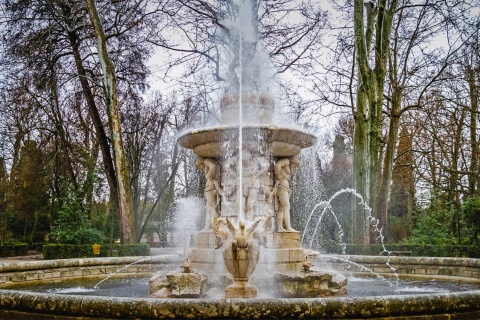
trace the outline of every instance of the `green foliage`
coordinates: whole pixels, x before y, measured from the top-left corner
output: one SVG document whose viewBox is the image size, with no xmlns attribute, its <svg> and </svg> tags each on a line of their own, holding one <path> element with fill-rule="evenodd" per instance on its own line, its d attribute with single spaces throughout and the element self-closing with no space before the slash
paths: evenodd
<svg viewBox="0 0 480 320">
<path fill-rule="evenodd" d="M 439 211 L 423 212 L 417 219 L 416 224 L 411 236 L 407 239 L 406 243 L 410 244 L 429 245 L 449 245 L 456 244 L 456 239 L 451 234 L 449 230 L 449 220 L 450 212 L 446 211 L 438 210 Z"/>
<path fill-rule="evenodd" d="M 115 256 L 149 256 L 150 246 L 146 243 L 140 243 L 138 244 L 124 244 L 102 245 L 100 251 L 100 256 L 104 257 Z"/>
<path fill-rule="evenodd" d="M 398 216 L 390 215 L 389 217 L 388 238 L 391 242 L 396 243 L 408 238 L 413 228 L 413 224 L 411 220 L 408 216 Z"/>
<path fill-rule="evenodd" d="M 473 197 L 469 197 L 463 204 L 461 208 L 463 217 L 464 217 L 467 226 L 470 232 L 470 239 L 473 244 L 479 245 L 479 241 L 478 237 L 480 229 L 480 196 L 475 196 Z"/>
<path fill-rule="evenodd" d="M 437 199 L 432 201 L 432 206 L 422 211 L 417 215 L 414 229 L 411 235 L 405 242 L 407 244 L 444 246 L 456 245 L 479 246 L 478 237 L 480 229 L 480 197 L 470 197 L 465 200 L 461 206 L 451 204 L 447 202 L 443 202 Z"/>
<path fill-rule="evenodd" d="M 97 229 L 93 228 L 87 216 L 82 207 L 81 199 L 76 196 L 74 192 L 70 192 L 70 196 L 64 198 L 62 206 L 58 213 L 58 217 L 53 224 L 50 235 L 50 240 L 56 243 L 69 244 L 86 244 L 101 243 L 105 241 L 106 237 L 104 233 Z"/>
<path fill-rule="evenodd" d="M 119 257 L 124 256 L 148 256 L 150 249 L 149 245 L 145 243 L 138 244 L 131 244 L 127 245 L 117 244 L 112 245 L 106 244 L 102 244 L 100 248 L 100 255 L 93 255 L 93 249 L 91 244 L 78 245 L 62 244 L 49 244 L 43 246 L 43 251 L 44 259 L 48 260 L 53 259 L 83 258 L 96 257 L 110 257 L 115 256 Z"/>
<path fill-rule="evenodd" d="M 45 234 L 49 228 L 49 221 L 48 214 L 51 207 L 50 198 L 51 175 L 49 170 L 48 161 L 48 157 L 43 147 L 33 140 L 25 140 L 20 150 L 20 154 L 18 160 L 14 165 L 11 170 L 10 182 L 8 196 L 8 210 L 13 215 L 13 219 L 9 218 L 8 227 L 15 237 L 23 236 L 26 242 L 42 241 Z"/>
<path fill-rule="evenodd" d="M 0 247 L 0 257 L 4 257 L 17 256 L 26 255 L 28 252 L 28 244 L 24 243 L 10 243 L 12 244 L 8 244 L 2 245 Z"/>
</svg>

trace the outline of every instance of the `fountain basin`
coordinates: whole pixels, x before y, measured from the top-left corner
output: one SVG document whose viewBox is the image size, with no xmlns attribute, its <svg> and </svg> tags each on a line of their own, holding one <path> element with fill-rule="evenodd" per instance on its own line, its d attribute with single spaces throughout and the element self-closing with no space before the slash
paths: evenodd
<svg viewBox="0 0 480 320">
<path fill-rule="evenodd" d="M 319 298 L 283 298 L 221 299 L 169 299 L 81 296 L 38 293 L 4 289 L 0 289 L 0 319 L 21 319 L 25 318 L 46 319 L 71 319 L 76 317 L 114 319 L 157 319 L 168 318 L 229 319 L 233 318 L 242 319 L 254 318 L 275 319 L 291 318 L 332 319 L 360 319 L 365 318 L 418 319 L 480 319 L 480 290 L 452 293 L 417 294 L 382 296 Z M 401 275 L 413 275 L 424 278 L 461 280 L 467 282 L 480 282 L 480 259 L 410 257 L 350 256 L 349 263 L 341 262 L 342 256 L 327 256 L 321 261 L 328 261 L 331 268 L 342 270 L 346 267 L 362 263 L 364 267 L 387 275 L 392 273 L 386 262 L 397 268 Z M 97 258 L 42 261 L 0 264 L 0 281 L 3 288 L 31 281 L 61 281 L 62 278 L 104 276 L 144 257 L 129 257 L 127 258 Z M 157 271 L 172 268 L 172 263 L 178 266 L 182 258 L 173 256 L 158 256 L 132 265 L 119 272 L 124 274 L 153 273 Z M 363 273 L 367 270 L 359 268 Z"/>
<path fill-rule="evenodd" d="M 315 143 L 316 137 L 306 131 L 290 128 L 271 125 L 246 125 L 242 126 L 243 144 L 247 149 L 251 145 L 261 149 L 264 153 L 278 157 L 290 157 L 299 154 L 302 148 L 310 147 Z M 196 155 L 203 157 L 224 157 L 229 151 L 238 149 L 238 142 L 239 130 L 238 126 L 232 125 L 224 125 L 213 127 L 189 130 L 180 135 L 177 142 L 183 147 L 193 150 Z"/>
</svg>

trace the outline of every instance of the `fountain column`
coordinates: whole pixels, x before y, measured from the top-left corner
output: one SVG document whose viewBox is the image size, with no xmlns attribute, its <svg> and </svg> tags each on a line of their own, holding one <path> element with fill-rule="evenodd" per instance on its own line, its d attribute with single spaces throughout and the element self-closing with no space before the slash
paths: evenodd
<svg viewBox="0 0 480 320">
<path fill-rule="evenodd" d="M 239 201 L 242 201 L 243 215 L 247 224 L 251 224 L 256 218 L 264 219 L 263 227 L 264 249 L 274 260 L 270 269 L 274 271 L 300 271 L 304 253 L 300 246 L 300 234 L 291 228 L 290 221 L 289 196 L 290 192 L 288 182 L 293 170 L 299 163 L 296 157 L 303 148 L 311 146 L 315 141 L 314 136 L 302 130 L 277 126 L 273 124 L 274 99 L 267 94 L 250 93 L 242 95 L 242 104 L 238 95 L 226 95 L 221 100 L 221 108 L 222 122 L 220 126 L 192 130 L 179 137 L 178 141 L 182 146 L 193 150 L 200 159 L 208 159 L 217 164 L 216 172 L 201 170 L 206 174 L 207 185 L 205 189 L 207 220 L 216 216 L 237 222 L 239 218 Z M 215 265 L 223 263 L 220 252 L 214 252 L 218 244 L 209 222 L 207 222 L 205 228 L 196 234 L 194 247 L 190 252 L 191 267 L 206 271 L 214 269 Z M 240 104 L 243 108 L 244 124 L 242 128 L 243 142 L 241 149 L 238 144 L 239 126 L 235 120 L 239 113 Z M 242 187 L 239 186 L 238 167 L 239 152 L 242 152 Z M 281 221 L 276 220 L 281 216 Z"/>
</svg>

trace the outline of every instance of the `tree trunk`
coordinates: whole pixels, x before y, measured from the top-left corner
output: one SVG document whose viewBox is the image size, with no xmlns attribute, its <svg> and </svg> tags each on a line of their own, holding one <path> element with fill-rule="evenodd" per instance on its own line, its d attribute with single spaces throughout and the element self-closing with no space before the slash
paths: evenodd
<svg viewBox="0 0 480 320">
<path fill-rule="evenodd" d="M 479 164 L 478 155 L 480 151 L 479 146 L 477 135 L 477 116 L 479 112 L 478 105 L 478 88 L 476 83 L 476 79 L 474 70 L 472 69 L 472 65 L 467 65 L 467 73 L 470 95 L 470 145 L 471 149 L 470 172 L 468 176 L 469 192 L 472 196 L 476 193 L 478 186 L 477 187 L 480 172 L 479 171 Z"/>
<path fill-rule="evenodd" d="M 381 115 L 384 98 L 384 88 L 386 73 L 386 68 L 393 18 L 397 4 L 397 0 L 390 1 L 390 8 L 387 8 L 387 0 L 378 0 L 378 7 L 372 2 L 365 3 L 361 0 L 354 0 L 354 28 L 356 61 L 358 69 L 357 95 L 362 95 L 357 100 L 357 114 L 355 119 L 354 160 L 362 163 L 354 163 L 354 185 L 370 207 L 376 209 L 380 190 L 379 185 L 382 159 L 381 144 L 381 128 L 382 120 Z M 369 57 L 372 44 L 374 55 L 374 68 L 370 67 Z M 385 223 L 387 217 L 379 217 L 375 211 L 371 214 L 377 217 L 381 223 Z M 359 111 L 365 113 L 365 119 L 359 116 Z M 362 238 L 361 234 L 353 237 L 358 240 Z M 360 216 L 352 220 L 361 222 Z M 356 210 L 355 214 L 360 215 L 362 211 Z M 365 151 L 365 157 L 359 155 Z M 358 232 L 361 226 L 355 226 Z M 367 240 L 369 236 L 362 237 Z M 364 124 L 358 124 L 360 120 Z M 362 129 L 363 133 L 357 132 Z"/>
<path fill-rule="evenodd" d="M 398 135 L 400 124 L 401 102 L 401 91 L 395 88 L 392 97 L 392 108 L 389 119 L 389 127 L 382 173 L 380 181 L 380 186 L 378 190 L 378 198 L 377 198 L 375 211 L 379 221 L 379 228 L 385 237 L 387 234 L 387 222 L 388 218 L 387 211 L 393 168 L 397 145 L 398 139 Z"/>
<path fill-rule="evenodd" d="M 168 215 L 174 201 L 175 179 L 175 174 L 170 181 L 168 189 L 165 194 L 165 198 L 160 207 L 160 222 L 161 230 L 159 233 L 160 238 L 160 242 L 167 246 L 168 244 L 168 220 L 169 216 Z M 179 150 L 178 144 L 175 144 L 173 152 L 172 161 L 172 166 L 176 166 L 178 159 L 178 148 Z"/>
<path fill-rule="evenodd" d="M 116 77 L 114 65 L 108 54 L 105 33 L 96 9 L 94 0 L 86 0 L 86 6 L 94 31 L 97 42 L 99 61 L 103 71 L 105 98 L 109 120 L 114 158 L 114 163 L 117 180 L 117 186 L 120 214 L 120 220 L 122 239 L 123 243 L 135 243 L 135 237 L 134 222 L 132 208 L 132 201 L 129 176 L 127 164 L 123 146 L 121 126 L 118 107 Z"/>
<path fill-rule="evenodd" d="M 367 177 L 368 171 L 366 166 L 367 150 L 367 139 L 366 135 L 368 122 L 366 112 L 366 102 L 362 87 L 360 85 L 357 95 L 357 109 L 354 118 L 355 119 L 353 159 L 353 184 L 356 191 L 358 193 L 364 197 L 368 194 L 367 183 L 368 178 Z M 352 243 L 369 243 L 369 239 L 368 226 L 366 217 L 365 204 L 359 203 L 358 199 L 354 198 L 352 206 Z M 364 202 L 366 203 L 368 199 L 364 198 Z"/>
<path fill-rule="evenodd" d="M 115 213 L 120 221 L 120 209 L 117 189 L 117 180 L 113 164 L 113 160 L 110 151 L 109 141 L 104 128 L 103 123 L 96 105 L 93 93 L 88 82 L 88 78 L 79 49 L 79 38 L 75 31 L 71 31 L 68 35 L 73 54 L 78 76 L 87 105 L 89 114 L 93 122 L 97 138 L 99 142 L 102 154 L 103 165 L 110 191 L 110 197 L 114 206 Z"/>
</svg>

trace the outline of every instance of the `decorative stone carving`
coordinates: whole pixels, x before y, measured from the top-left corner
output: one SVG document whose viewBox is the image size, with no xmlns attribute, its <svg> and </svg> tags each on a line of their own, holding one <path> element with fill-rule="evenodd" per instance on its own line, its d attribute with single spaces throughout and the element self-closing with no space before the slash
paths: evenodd
<svg viewBox="0 0 480 320">
<path fill-rule="evenodd" d="M 221 202 L 219 214 L 221 216 L 237 216 L 238 210 L 237 206 L 238 190 L 237 188 L 238 180 L 237 168 L 238 164 L 238 156 L 235 154 L 228 154 L 228 156 L 220 158 L 219 160 L 221 164 L 221 184 L 223 193 L 221 198 Z"/>
<path fill-rule="evenodd" d="M 310 272 L 310 268 L 314 266 L 312 262 L 308 259 L 308 256 L 306 256 L 304 260 L 302 262 L 302 270 L 300 271 L 307 273 L 305 272 Z"/>
<path fill-rule="evenodd" d="M 204 191 L 204 194 L 206 202 L 206 217 L 205 226 L 202 231 L 206 231 L 210 229 L 210 223 L 212 219 L 218 217 L 217 206 L 219 203 L 220 199 L 219 195 L 223 195 L 223 192 L 219 185 L 218 180 L 219 175 L 218 164 L 215 159 L 209 158 L 205 158 L 199 157 L 195 163 L 196 167 L 203 171 L 205 175 L 206 179 L 206 183 Z"/>
<path fill-rule="evenodd" d="M 215 233 L 224 245 L 223 255 L 225 267 L 233 277 L 233 283 L 225 288 L 225 298 L 247 298 L 256 297 L 257 293 L 257 288 L 248 282 L 250 276 L 254 271 L 259 259 L 259 254 L 260 238 L 255 231 L 262 219 L 258 219 L 247 229 L 245 225 L 245 221 L 240 220 L 238 227 L 235 227 L 228 218 L 220 218 L 214 219 L 213 228 Z M 229 231 L 222 228 L 221 224 L 227 226 Z"/>
<path fill-rule="evenodd" d="M 293 169 L 299 166 L 299 161 L 297 157 L 291 157 L 287 158 L 282 158 L 276 161 L 274 168 L 274 170 L 276 181 L 275 186 L 271 191 L 266 194 L 270 202 L 276 196 L 277 212 L 277 232 L 298 232 L 291 227 L 290 214 L 290 196 L 291 190 L 289 186 L 289 180 Z M 285 225 L 285 228 L 282 226 Z"/>
<path fill-rule="evenodd" d="M 192 271 L 189 259 L 187 257 L 182 264 L 182 271 L 176 272 L 161 272 L 149 279 L 149 294 L 151 297 L 164 298 L 171 298 L 175 297 L 184 298 L 192 298 L 201 297 L 206 293 L 208 277 L 204 274 L 195 272 Z"/>
<path fill-rule="evenodd" d="M 342 275 L 338 273 L 319 271 L 311 271 L 309 272 L 295 272 L 275 273 L 274 278 L 276 285 L 276 294 L 282 297 L 310 298 L 315 297 L 325 297 L 338 295 L 342 295 L 346 293 L 347 279 Z"/>
<path fill-rule="evenodd" d="M 190 264 L 190 259 L 187 257 L 184 261 L 182 265 L 183 271 L 183 273 L 192 273 L 191 262 Z"/>
<path fill-rule="evenodd" d="M 250 93 L 241 95 L 243 109 L 242 114 L 244 123 L 271 123 L 272 120 L 275 103 L 274 99 L 269 95 L 264 93 Z M 220 108 L 222 116 L 222 124 L 238 124 L 239 120 L 240 101 L 240 97 L 238 93 L 234 94 L 224 95 L 221 99 L 220 104 Z"/>
<path fill-rule="evenodd" d="M 267 158 L 265 156 L 255 155 L 245 148 L 243 151 L 243 188 L 242 192 L 244 213 L 247 221 L 253 221 L 254 216 L 265 215 L 265 212 L 261 212 L 259 200 L 263 198 L 264 200 L 265 179 L 265 175 L 268 171 L 269 165 Z"/>
</svg>

